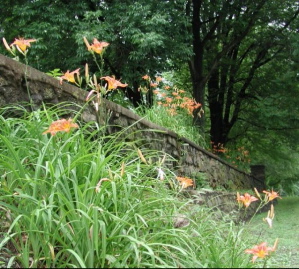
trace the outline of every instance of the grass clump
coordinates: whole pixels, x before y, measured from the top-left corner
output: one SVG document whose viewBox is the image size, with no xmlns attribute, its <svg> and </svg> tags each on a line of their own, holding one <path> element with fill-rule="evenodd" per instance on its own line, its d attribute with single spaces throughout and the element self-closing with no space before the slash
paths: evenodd
<svg viewBox="0 0 299 269">
<path fill-rule="evenodd" d="M 54 107 L 29 113 L 21 109 L 23 117 L 7 117 L 7 112 L 17 108 L 11 107 L 2 109 L 0 117 L 1 126 L 0 135 L 0 172 L 1 176 L 0 215 L 1 219 L 0 242 L 0 253 L 6 266 L 63 268 L 68 267 L 93 268 L 135 267 L 250 267 L 251 263 L 245 253 L 243 243 L 240 239 L 240 233 L 235 233 L 232 224 L 220 224 L 214 221 L 207 209 L 201 208 L 191 214 L 187 209 L 192 201 L 180 199 L 180 191 L 173 172 L 167 169 L 161 161 L 143 162 L 141 155 L 147 160 L 163 160 L 164 153 L 138 149 L 134 142 L 127 142 L 124 131 L 114 135 L 105 135 L 105 127 L 99 127 L 95 122 L 85 123 L 75 120 L 79 128 L 74 128 L 69 132 L 58 132 L 54 135 L 43 134 L 51 124 L 67 114 L 63 109 Z M 189 224 L 184 227 L 175 227 L 174 222 L 176 215 L 184 212 Z M 163 169 L 165 176 L 164 180 L 159 180 L 157 173 L 158 168 Z"/>
<path fill-rule="evenodd" d="M 173 131 L 181 137 L 184 137 L 201 146 L 204 148 L 209 148 L 205 140 L 204 135 L 200 134 L 198 130 L 198 127 L 194 126 L 193 122 L 193 118 L 188 114 L 184 113 L 179 113 L 173 116 L 169 113 L 169 109 L 162 106 L 156 105 L 150 108 L 144 108 L 142 107 L 135 109 L 135 112 L 141 116 L 154 123 L 161 126 Z"/>
</svg>

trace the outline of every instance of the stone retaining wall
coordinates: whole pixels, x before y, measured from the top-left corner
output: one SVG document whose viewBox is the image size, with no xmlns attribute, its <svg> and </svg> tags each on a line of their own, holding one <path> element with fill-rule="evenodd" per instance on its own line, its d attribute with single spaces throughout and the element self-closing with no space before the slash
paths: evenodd
<svg viewBox="0 0 299 269">
<path fill-rule="evenodd" d="M 203 205 L 208 207 L 215 212 L 215 216 L 218 218 L 223 218 L 235 221 L 237 224 L 241 221 L 246 221 L 250 219 L 254 215 L 256 211 L 259 213 L 264 212 L 269 210 L 271 204 L 277 204 L 277 199 L 271 201 L 265 205 L 261 207 L 259 200 L 251 203 L 249 207 L 245 209 L 244 205 L 240 207 L 237 201 L 237 192 L 218 191 L 207 189 L 201 189 L 199 190 L 187 190 L 183 193 L 187 198 L 191 198 L 193 200 L 193 204 L 203 206 Z M 242 191 L 241 195 L 245 194 Z"/>
<path fill-rule="evenodd" d="M 209 187 L 213 189 L 220 187 L 230 190 L 249 189 L 255 187 L 259 190 L 265 189 L 265 184 L 262 177 L 255 177 L 235 168 L 221 159 L 185 138 L 180 137 L 174 132 L 143 119 L 131 111 L 105 99 L 102 99 L 102 111 L 106 112 L 100 114 L 101 121 L 108 124 L 108 132 L 112 133 L 132 125 L 127 131 L 131 133 L 127 137 L 132 140 L 143 139 L 142 146 L 162 151 L 174 157 L 176 162 L 171 163 L 173 169 L 178 175 L 191 177 L 196 179 L 203 174 L 207 180 Z M 65 82 L 61 85 L 58 80 L 47 75 L 33 68 L 26 66 L 0 54 L 0 107 L 9 104 L 19 104 L 23 102 L 29 102 L 28 93 L 27 89 L 29 89 L 33 103 L 33 108 L 37 109 L 43 104 L 56 104 L 67 101 L 84 104 L 87 92 Z M 94 108 L 89 104 L 82 114 L 83 121 L 90 121 L 96 119 Z"/>
</svg>

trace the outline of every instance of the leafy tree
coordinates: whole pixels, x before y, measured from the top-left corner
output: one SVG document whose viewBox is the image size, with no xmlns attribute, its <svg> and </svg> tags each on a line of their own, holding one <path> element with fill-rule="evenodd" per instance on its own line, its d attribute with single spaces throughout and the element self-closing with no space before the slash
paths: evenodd
<svg viewBox="0 0 299 269">
<path fill-rule="evenodd" d="M 1 3 L 1 8 L 5 15 L 2 19 L 0 28 L 7 41 L 11 43 L 15 37 L 35 38 L 39 41 L 34 44 L 34 50 L 30 50 L 29 59 L 31 65 L 45 72 L 55 68 L 59 68 L 64 71 L 75 68 L 83 61 L 77 57 L 78 44 L 76 42 L 75 35 L 79 25 L 83 18 L 86 11 L 92 8 L 92 1 L 82 1 L 78 0 L 70 1 L 65 0 L 55 1 L 46 0 L 30 1 L 16 0 L 12 5 L 11 1 L 5 1 L 8 3 Z"/>
<path fill-rule="evenodd" d="M 96 36 L 106 40 L 112 44 L 106 54 L 105 63 L 109 68 L 111 73 L 127 82 L 132 87 L 128 89 L 133 103 L 138 106 L 142 99 L 138 89 L 141 81 L 141 77 L 147 74 L 152 77 L 159 72 L 176 67 L 181 63 L 189 58 L 191 54 L 191 50 L 186 33 L 182 28 L 186 27 L 187 22 L 183 5 L 184 1 L 161 1 L 157 0 L 149 1 L 145 0 L 133 1 L 126 0 L 122 1 L 103 1 L 98 10 L 94 12 L 93 11 L 85 13 L 85 21 L 81 24 L 81 28 L 76 35 L 79 42 L 83 36 L 91 38 Z M 151 106 L 151 98 L 149 98 L 149 103 Z"/>
<path fill-rule="evenodd" d="M 144 0 L 134 1 L 119 1 L 109 0 L 105 1 L 83 0 L 59 0 L 51 1 L 47 0 L 27 1 L 18 0 L 13 5 L 7 0 L 2 6 L 5 16 L 0 23 L 2 31 L 7 40 L 12 40 L 16 35 L 38 39 L 39 42 L 35 44 L 35 49 L 30 52 L 30 64 L 43 71 L 48 71 L 58 67 L 64 71 L 82 66 L 87 62 L 92 62 L 83 42 L 84 35 L 90 40 L 94 38 L 111 43 L 105 54 L 106 71 L 125 81 L 132 87 L 127 89 L 134 104 L 138 105 L 142 99 L 138 89 L 142 76 L 146 74 L 153 76 L 158 72 L 177 66 L 191 56 L 191 48 L 184 28 L 187 24 L 183 0 L 172 1 L 148 1 Z M 96 73 L 96 66 L 91 64 L 90 70 Z M 14 22 L 12 29 L 10 33 L 11 22 Z"/>
<path fill-rule="evenodd" d="M 289 36 L 293 32 L 292 25 L 298 16 L 298 6 L 292 1 L 273 1 L 269 0 L 249 1 L 205 1 L 189 0 L 189 14 L 192 19 L 193 46 L 194 56 L 189 65 L 193 83 L 193 94 L 196 100 L 204 105 L 207 97 L 210 115 L 210 139 L 217 145 L 224 145 L 229 141 L 232 128 L 238 121 L 244 109 L 263 91 L 262 87 L 252 88 L 253 80 L 258 80 L 258 73 L 263 66 L 268 65 L 279 56 L 284 55 L 289 43 Z M 196 118 L 200 125 L 204 126 L 204 117 Z"/>
</svg>

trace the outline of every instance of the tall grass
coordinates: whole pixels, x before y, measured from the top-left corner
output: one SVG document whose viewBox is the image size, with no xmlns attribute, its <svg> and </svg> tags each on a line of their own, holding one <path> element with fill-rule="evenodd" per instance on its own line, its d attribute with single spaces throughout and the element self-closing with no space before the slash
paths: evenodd
<svg viewBox="0 0 299 269">
<path fill-rule="evenodd" d="M 209 146 L 206 141 L 205 134 L 199 132 L 198 127 L 194 126 L 192 116 L 188 114 L 184 111 L 173 116 L 169 113 L 168 109 L 162 106 L 155 105 L 150 108 L 145 108 L 141 106 L 133 110 L 139 115 L 146 118 L 148 120 L 171 130 L 180 136 L 188 139 L 199 145 L 204 148 L 208 148 Z"/>
<path fill-rule="evenodd" d="M 234 232 L 233 224 L 219 223 L 211 218 L 212 213 L 203 208 L 197 208 L 196 212 L 190 213 L 191 201 L 182 198 L 173 172 L 167 169 L 161 161 L 165 153 L 140 149 L 146 160 L 159 160 L 143 163 L 134 141 L 130 142 L 126 140 L 126 130 L 113 135 L 105 135 L 105 126 L 99 127 L 95 122 L 85 123 L 77 121 L 80 127 L 69 133 L 58 133 L 54 136 L 41 134 L 50 124 L 65 115 L 66 111 L 57 107 L 42 109 L 30 114 L 18 107 L 18 114 L 24 114 L 18 118 L 6 115 L 8 111 L 16 111 L 16 106 L 2 109 L 0 116 L 0 173 L 1 177 L 0 200 L 1 227 L 0 242 L 0 255 L 7 257 L 6 266 L 37 267 L 51 267 L 55 268 L 76 267 L 82 268 L 89 267 L 156 267 L 250 267 L 249 259 L 244 252 L 244 246 L 239 233 Z M 186 227 L 174 228 L 174 217 L 180 213 L 184 213 L 191 223 Z M 165 172 L 165 178 L 162 182 L 156 175 L 159 167 Z"/>
</svg>

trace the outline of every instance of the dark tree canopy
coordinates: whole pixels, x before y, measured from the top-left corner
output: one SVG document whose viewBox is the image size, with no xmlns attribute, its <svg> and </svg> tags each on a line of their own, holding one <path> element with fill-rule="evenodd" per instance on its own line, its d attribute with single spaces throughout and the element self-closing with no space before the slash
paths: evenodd
<svg viewBox="0 0 299 269">
<path fill-rule="evenodd" d="M 231 130 L 238 120 L 245 107 L 259 96 L 263 91 L 262 87 L 252 87 L 254 81 L 258 79 L 263 67 L 270 64 L 279 57 L 286 57 L 289 51 L 290 44 L 290 35 L 296 31 L 293 26 L 298 18 L 298 8 L 293 1 L 272 1 L 268 0 L 248 1 L 200 1 L 194 0 L 189 2 L 191 9 L 194 57 L 190 62 L 190 69 L 193 80 L 193 94 L 198 102 L 205 103 L 207 97 L 208 106 L 210 113 L 210 133 L 211 139 L 216 145 L 220 144 L 225 145 L 229 140 Z"/>
</svg>

